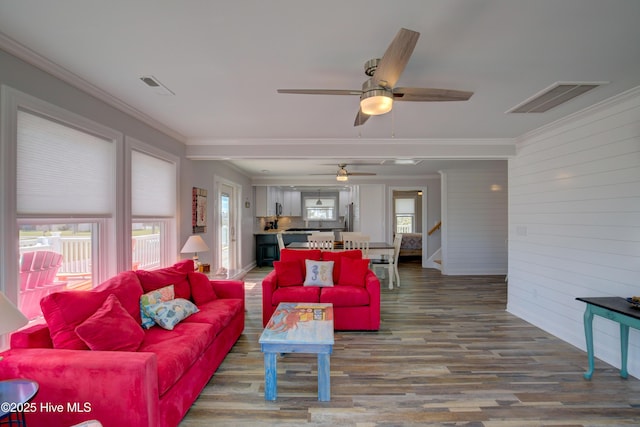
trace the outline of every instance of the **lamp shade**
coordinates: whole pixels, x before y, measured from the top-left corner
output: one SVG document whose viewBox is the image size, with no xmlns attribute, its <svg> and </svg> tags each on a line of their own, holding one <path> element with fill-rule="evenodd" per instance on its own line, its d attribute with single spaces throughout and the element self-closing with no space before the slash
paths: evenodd
<svg viewBox="0 0 640 427">
<path fill-rule="evenodd" d="M 181 253 L 191 253 L 204 252 L 209 250 L 209 248 L 204 241 L 199 235 L 191 235 L 187 240 L 181 250 Z"/>
<path fill-rule="evenodd" d="M 0 291 L 0 335 L 12 332 L 20 328 L 28 323 L 28 320 L 12 302 Z"/>
</svg>

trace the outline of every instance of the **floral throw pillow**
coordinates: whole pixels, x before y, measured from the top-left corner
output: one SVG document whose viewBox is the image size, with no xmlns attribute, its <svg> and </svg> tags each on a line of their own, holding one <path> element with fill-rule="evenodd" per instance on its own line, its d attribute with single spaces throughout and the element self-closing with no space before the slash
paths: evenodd
<svg viewBox="0 0 640 427">
<path fill-rule="evenodd" d="M 146 329 L 151 328 L 155 323 L 153 319 L 149 316 L 145 310 L 145 307 L 159 303 L 169 301 L 175 299 L 174 289 L 174 285 L 171 285 L 143 294 L 140 299 L 140 310 L 142 321 L 142 326 Z"/>
<path fill-rule="evenodd" d="M 333 287 L 333 269 L 334 261 L 316 261 L 307 259 L 305 260 L 306 268 L 306 276 L 303 285 L 306 286 Z"/>
<path fill-rule="evenodd" d="M 156 323 L 164 329 L 171 330 L 180 322 L 192 314 L 199 312 L 197 306 L 190 301 L 182 298 L 178 298 L 170 301 L 160 302 L 156 304 L 145 306 L 144 310 L 153 320 Z"/>
</svg>

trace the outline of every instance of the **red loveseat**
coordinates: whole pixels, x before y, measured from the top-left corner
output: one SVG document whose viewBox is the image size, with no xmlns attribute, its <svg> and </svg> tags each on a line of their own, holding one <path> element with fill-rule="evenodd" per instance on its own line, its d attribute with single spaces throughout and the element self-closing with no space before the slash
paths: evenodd
<svg viewBox="0 0 640 427">
<path fill-rule="evenodd" d="M 280 261 L 274 262 L 274 269 L 262 281 L 262 303 L 263 325 L 264 327 L 280 302 L 332 303 L 334 308 L 334 329 L 339 330 L 378 330 L 380 323 L 380 283 L 377 277 L 368 267 L 368 259 L 363 259 L 361 250 L 355 250 L 336 252 L 316 250 L 301 250 L 283 249 L 280 253 Z M 333 261 L 332 279 L 334 286 L 309 286 L 303 285 L 307 277 L 306 260 L 319 261 Z"/>
<path fill-rule="evenodd" d="M 178 425 L 243 331 L 245 318 L 244 284 L 240 281 L 209 281 L 205 275 L 193 271 L 193 261 L 187 260 L 167 268 L 151 271 L 129 271 L 121 273 L 90 291 L 63 291 L 46 296 L 41 303 L 47 324 L 30 327 L 11 336 L 11 348 L 0 355 L 0 379 L 27 378 L 39 382 L 39 390 L 26 414 L 27 423 L 32 426 L 65 427 L 95 418 L 106 427 L 172 427 Z M 141 325 L 140 299 L 143 294 L 168 286 L 172 284 L 176 297 L 193 301 L 200 311 L 190 315 L 169 330 L 156 325 L 144 330 Z M 165 303 L 172 304 L 179 300 L 173 299 Z M 194 307 L 188 301 L 185 306 Z"/>
</svg>

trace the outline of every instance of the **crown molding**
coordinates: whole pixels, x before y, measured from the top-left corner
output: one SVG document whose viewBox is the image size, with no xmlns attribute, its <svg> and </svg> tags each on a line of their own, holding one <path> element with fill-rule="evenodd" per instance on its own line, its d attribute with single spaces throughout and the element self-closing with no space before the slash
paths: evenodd
<svg viewBox="0 0 640 427">
<path fill-rule="evenodd" d="M 22 45 L 0 32 L 0 49 L 51 75 L 72 86 L 136 119 L 157 130 L 185 144 L 187 139 L 186 137 L 147 115 L 127 104 L 116 97 L 97 87 L 75 74 Z"/>
</svg>

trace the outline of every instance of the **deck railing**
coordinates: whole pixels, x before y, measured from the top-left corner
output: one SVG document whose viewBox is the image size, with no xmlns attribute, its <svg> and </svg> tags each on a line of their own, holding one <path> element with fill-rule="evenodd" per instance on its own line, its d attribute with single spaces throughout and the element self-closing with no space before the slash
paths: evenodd
<svg viewBox="0 0 640 427">
<path fill-rule="evenodd" d="M 20 254 L 31 251 L 44 250 L 51 250 L 63 254 L 63 262 L 58 272 L 59 275 L 67 274 L 91 276 L 91 262 L 91 236 L 78 236 L 68 237 L 55 235 L 50 237 L 28 238 L 20 239 Z M 132 246 L 133 250 L 132 257 L 134 269 L 152 269 L 160 266 L 160 234 L 132 236 Z"/>
</svg>

